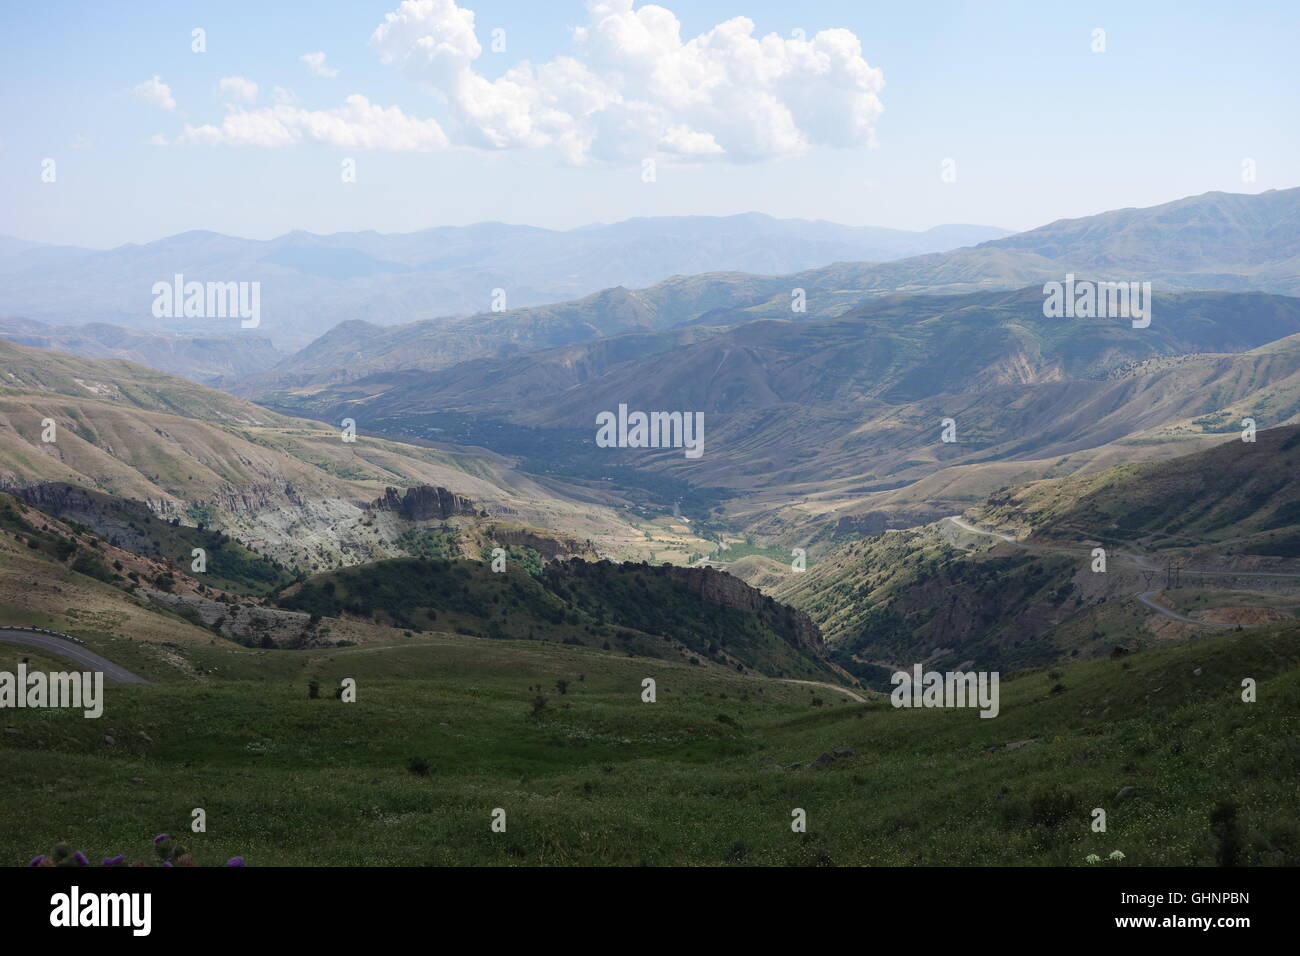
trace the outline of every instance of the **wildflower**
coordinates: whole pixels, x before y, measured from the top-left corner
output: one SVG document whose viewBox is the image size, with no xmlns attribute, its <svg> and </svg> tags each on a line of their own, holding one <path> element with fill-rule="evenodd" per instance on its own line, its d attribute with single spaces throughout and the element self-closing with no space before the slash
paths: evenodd
<svg viewBox="0 0 1300 956">
<path fill-rule="evenodd" d="M 1108 859 L 1115 861 L 1121 861 L 1125 858 L 1125 854 L 1118 850 L 1117 850 L 1110 853 Z"/>
<path fill-rule="evenodd" d="M 1090 854 L 1085 858 L 1085 862 L 1089 864 L 1094 864 L 1100 862 L 1101 859 L 1099 855 L 1095 854 Z"/>
<path fill-rule="evenodd" d="M 125 855 L 120 855 L 109 858 L 104 858 L 102 861 L 102 865 L 106 867 L 117 866 L 122 865 L 125 861 Z"/>
<path fill-rule="evenodd" d="M 231 867 L 241 867 L 245 866 L 245 861 L 243 857 L 234 857 L 227 862 L 226 866 Z"/>
<path fill-rule="evenodd" d="M 155 837 L 153 841 L 156 846 L 160 846 L 164 842 L 171 839 L 170 835 L 166 834 L 160 834 Z"/>
<path fill-rule="evenodd" d="M 76 851 L 73 855 L 74 860 L 78 866 L 89 866 L 89 859 L 80 851 Z"/>
<path fill-rule="evenodd" d="M 46 858 L 44 855 L 38 855 L 29 862 L 28 867 L 36 867 L 40 866 L 45 862 Z"/>
</svg>

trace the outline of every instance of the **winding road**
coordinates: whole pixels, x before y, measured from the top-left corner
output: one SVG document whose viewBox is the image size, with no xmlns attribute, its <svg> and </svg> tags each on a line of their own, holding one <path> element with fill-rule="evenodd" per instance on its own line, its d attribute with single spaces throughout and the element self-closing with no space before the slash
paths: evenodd
<svg viewBox="0 0 1300 956">
<path fill-rule="evenodd" d="M 976 534 L 995 538 L 1014 545 L 1023 550 L 1062 553 L 1090 553 L 1090 549 L 1074 549 L 1055 547 L 1038 547 L 1027 545 L 1012 536 L 976 527 L 958 516 L 948 516 L 946 519 L 965 531 Z M 1194 619 L 1180 614 L 1159 604 L 1151 596 L 1160 593 L 1160 589 L 1152 589 L 1136 593 L 1133 598 L 1151 610 L 1176 621 L 1214 629 L 1228 629 L 1231 625 Z M 1115 556 L 1127 561 L 1143 571 L 1156 571 L 1161 570 L 1145 557 L 1128 552 L 1116 551 Z M 1212 574 L 1217 572 L 1200 572 L 1183 570 L 1182 574 L 1191 573 Z M 1273 576 L 1291 576 L 1277 574 Z"/>
<path fill-rule="evenodd" d="M 862 703 L 868 703 L 867 699 L 861 696 L 855 692 L 845 687 L 827 682 L 822 682 L 799 679 L 778 679 L 782 682 L 820 687 L 839 692 L 846 695 L 856 701 Z"/>
<path fill-rule="evenodd" d="M 57 636 L 26 630 L 0 630 L 0 642 L 38 647 L 95 671 L 102 671 L 107 680 L 119 683 L 151 683 L 145 679 L 79 645 Z"/>
</svg>

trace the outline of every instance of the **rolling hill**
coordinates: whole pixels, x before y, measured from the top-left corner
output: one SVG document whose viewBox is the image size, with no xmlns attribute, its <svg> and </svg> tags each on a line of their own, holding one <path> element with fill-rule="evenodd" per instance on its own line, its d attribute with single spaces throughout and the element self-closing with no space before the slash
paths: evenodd
<svg viewBox="0 0 1300 956">
<path fill-rule="evenodd" d="M 1293 788 L 1300 762 L 1294 730 L 1300 699 L 1300 642 L 1292 625 L 1078 662 L 1002 682 L 1000 718 L 984 721 L 967 709 L 893 709 L 884 699 L 858 703 L 829 689 L 793 685 L 712 665 L 637 658 L 560 644 L 435 635 L 297 653 L 178 641 L 168 665 L 151 668 L 155 684 L 112 687 L 105 721 L 64 711 L 14 710 L 0 739 L 0 847 L 5 865 L 20 866 L 61 839 L 92 857 L 146 857 L 153 833 L 178 833 L 201 865 L 241 856 L 250 865 L 796 865 L 1295 866 L 1300 860 L 1300 828 Z M 177 792 L 202 794 L 224 824 L 190 835 L 189 806 L 169 797 Z M 64 775 L 81 784 L 33 818 L 30 793 Z M 358 704 L 333 699 L 344 677 L 357 682 Z M 1258 703 L 1241 703 L 1242 675 L 1258 681 Z M 791 833 L 791 807 L 807 810 L 807 833 Z M 505 835 L 488 829 L 494 807 L 508 814 Z M 1105 834 L 1089 827 L 1096 806 L 1109 813 Z M 642 702 L 642 681 L 656 679 L 658 703 Z M 0 644 L 8 668 L 30 650 Z M 1123 864 L 1089 863 L 1119 851 Z"/>
<path fill-rule="evenodd" d="M 480 445 L 520 458 L 525 470 L 600 488 L 636 480 L 666 482 L 659 501 L 681 499 L 687 516 L 699 521 L 721 504 L 725 520 L 794 546 L 819 527 L 908 527 L 965 508 L 998 487 L 1077 469 L 1094 470 L 1130 458 L 1164 458 L 1207 444 L 1247 413 L 1266 428 L 1285 423 L 1300 411 L 1300 300 L 1254 293 L 1168 293 L 1155 295 L 1153 325 L 1139 330 L 1122 320 L 1046 318 L 1041 288 L 947 296 L 893 296 L 872 300 L 829 322 L 757 321 L 727 329 L 698 328 L 695 341 L 674 341 L 665 333 L 634 333 L 498 361 L 480 360 L 437 372 L 377 374 L 331 388 L 288 389 L 263 399 L 281 410 L 318 417 L 363 416 L 383 433 Z M 618 450 L 594 446 L 595 415 L 622 405 L 633 409 L 701 411 L 708 435 L 702 458 L 686 459 L 679 450 Z M 942 442 L 941 420 L 956 421 L 956 442 Z"/>
<path fill-rule="evenodd" d="M 69 484 L 144 503 L 157 517 L 217 529 L 290 565 L 307 570 L 406 554 L 401 535 L 420 531 L 423 525 L 368 507 L 390 488 L 444 488 L 468 498 L 496 519 L 581 541 L 598 540 L 611 555 L 643 556 L 645 536 L 588 494 L 580 500 L 567 496 L 560 483 L 545 487 L 491 452 L 439 449 L 380 439 L 369 435 L 363 420 L 355 442 L 343 442 L 341 429 L 289 418 L 218 391 L 124 361 L 87 359 L 0 342 L 0 488 L 19 489 L 50 483 Z M 44 442 L 47 419 L 55 422 L 54 442 Z"/>
<path fill-rule="evenodd" d="M 218 380 L 240 378 L 270 369 L 285 358 L 267 338 L 254 335 L 184 335 L 136 330 L 102 323 L 92 323 L 80 326 L 55 326 L 24 319 L 0 319 L 0 337 L 16 344 L 70 353 L 84 357 L 123 359 L 170 374 L 209 384 Z"/>
<path fill-rule="evenodd" d="M 144 506 L 69 486 L 41 486 L 13 496 L 0 494 L 0 616 L 6 621 L 86 635 L 90 647 L 148 634 L 164 643 L 170 620 L 183 639 L 193 639 L 192 627 L 202 627 L 225 641 L 270 649 L 345 646 L 403 633 L 450 632 L 490 639 L 524 639 L 602 648 L 645 658 L 674 659 L 773 676 L 840 680 L 841 675 L 827 663 L 820 634 L 805 614 L 779 604 L 722 571 L 633 563 L 529 560 L 523 548 L 513 548 L 504 569 L 448 551 L 444 556 L 381 560 L 296 580 L 268 559 L 215 532 L 159 521 Z M 196 570 L 188 561 L 193 545 L 206 550 L 208 566 Z M 148 618 L 156 616 L 138 632 L 119 628 Z"/>
<path fill-rule="evenodd" d="M 1109 653 L 1118 645 L 1132 647 L 1205 636 L 1218 628 L 1292 622 L 1300 613 L 1300 425 L 1258 431 L 1255 442 L 1230 439 L 1208 449 L 1170 460 L 1120 465 L 1095 474 L 1049 479 L 998 491 L 966 513 L 973 524 L 944 522 L 835 545 L 803 573 L 784 572 L 770 591 L 781 600 L 804 609 L 823 630 L 834 659 L 866 679 L 879 679 L 881 662 L 926 661 L 940 666 L 972 661 L 978 666 L 1012 671 Z M 1095 547 L 1106 551 L 1105 571 L 1097 571 Z"/>
</svg>

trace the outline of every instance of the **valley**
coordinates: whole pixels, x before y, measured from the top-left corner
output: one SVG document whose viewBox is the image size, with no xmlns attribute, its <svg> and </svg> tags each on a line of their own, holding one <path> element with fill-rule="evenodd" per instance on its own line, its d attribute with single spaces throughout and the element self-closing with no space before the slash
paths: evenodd
<svg viewBox="0 0 1300 956">
<path fill-rule="evenodd" d="M 10 322 L 0 346 L 0 612 L 0 660 L 51 669 L 96 663 L 114 676 L 103 726 L 17 711 L 5 714 L 6 810 L 73 777 L 108 798 L 92 807 L 71 791 L 48 815 L 61 837 L 107 852 L 145 830 L 179 829 L 197 801 L 224 823 L 190 842 L 212 858 L 249 854 L 265 865 L 999 865 L 1076 865 L 1117 848 L 1139 865 L 1286 864 L 1300 860 L 1291 774 L 1300 676 L 1300 300 L 1285 276 L 1286 243 L 1262 248 L 1240 217 L 1288 223 L 1298 191 L 1238 199 L 1214 194 L 888 263 L 842 263 L 788 276 L 706 273 L 494 313 L 397 323 L 341 322 L 292 355 L 148 331 Z M 894 672 L 913 668 L 1000 673 L 1003 696 L 996 721 L 958 710 L 897 712 L 888 702 Z M 1155 276 L 1149 327 L 1106 316 L 1049 316 L 1042 287 L 1072 269 L 1087 277 Z M 674 409 L 693 427 L 680 443 L 640 442 L 600 418 Z M 1200 288 L 1216 262 L 1190 254 L 1171 223 L 1218 219 L 1231 280 Z M 12 864 L 39 850 L 7 812 L 0 847 Z M 1103 837 L 1079 823 L 1093 805 L 1110 808 L 1117 825 Z M 488 816 L 505 809 L 510 838 L 489 840 Z M 1259 682 L 1259 704 L 1242 715 L 1241 679 Z M 806 810 L 810 828 L 790 839 L 791 808 Z M 1235 814 L 1232 841 L 1204 820 Z M 1167 236 L 1165 259 L 1147 255 L 1152 234 Z M 808 312 L 790 311 L 793 288 L 805 289 Z"/>
</svg>

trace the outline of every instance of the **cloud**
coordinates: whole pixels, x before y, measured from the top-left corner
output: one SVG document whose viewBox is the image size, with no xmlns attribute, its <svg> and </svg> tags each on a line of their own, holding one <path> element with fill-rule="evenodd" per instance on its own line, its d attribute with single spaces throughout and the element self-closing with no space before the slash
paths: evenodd
<svg viewBox="0 0 1300 956">
<path fill-rule="evenodd" d="M 158 75 L 154 75 L 148 80 L 136 86 L 133 91 L 138 98 L 145 102 L 169 111 L 174 110 L 176 106 L 170 87 L 162 81 Z"/>
<path fill-rule="evenodd" d="M 474 12 L 450 0 L 404 0 L 373 32 L 369 40 L 382 62 L 403 71 L 445 104 L 452 137 L 437 120 L 407 116 L 398 106 L 383 108 L 355 93 L 334 109 L 308 110 L 298 107 L 289 93 L 276 88 L 272 106 L 254 109 L 233 106 L 219 125 L 186 126 L 177 143 L 277 147 L 312 141 L 347 149 L 432 150 L 456 144 L 485 149 L 556 148 L 570 163 L 633 162 L 651 156 L 755 162 L 803 153 L 814 147 L 874 146 L 884 75 L 865 61 L 858 38 L 848 29 L 827 29 L 810 37 L 756 36 L 752 20 L 735 17 L 684 41 L 680 22 L 670 10 L 653 4 L 635 8 L 632 0 L 587 0 L 587 23 L 573 31 L 573 54 L 536 64 L 521 60 L 491 80 L 476 68 L 485 51 L 477 33 Z M 238 76 L 221 80 L 222 93 L 251 104 L 256 98 L 257 85 Z M 135 89 L 141 97 L 173 110 L 170 90 L 157 77 Z M 300 57 L 317 76 L 337 76 L 318 51 Z"/>
<path fill-rule="evenodd" d="M 326 54 L 320 51 L 302 55 L 299 59 L 307 64 L 312 73 L 317 76 L 328 78 L 338 77 L 339 70 L 325 65 Z"/>
<path fill-rule="evenodd" d="M 275 147 L 293 146 L 305 141 L 314 141 L 333 148 L 357 150 L 428 151 L 442 149 L 448 145 L 447 136 L 436 120 L 409 117 L 396 106 L 386 108 L 370 103 L 366 97 L 355 94 L 347 97 L 343 106 L 328 110 L 306 110 L 284 103 L 253 110 L 236 109 L 227 114 L 220 125 L 187 126 L 176 142 L 189 145 Z"/>
<path fill-rule="evenodd" d="M 254 82 L 239 76 L 222 78 L 219 82 L 219 91 L 224 100 L 238 100 L 248 103 L 255 103 L 258 93 L 258 85 Z"/>
<path fill-rule="evenodd" d="M 476 33 L 474 13 L 450 0 L 406 0 L 375 29 L 370 42 L 382 61 L 407 72 L 446 102 L 460 139 L 470 145 L 494 149 L 556 147 L 573 163 L 601 160 L 625 161 L 655 154 L 725 158 L 742 163 L 799 154 L 815 146 L 848 147 L 874 145 L 874 127 L 883 109 L 878 96 L 884 75 L 865 61 L 857 36 L 845 29 L 823 30 L 809 39 L 754 35 L 755 24 L 745 16 L 730 19 L 684 42 L 680 23 L 670 10 L 653 4 L 634 9 L 632 0 L 588 0 L 588 23 L 574 31 L 575 56 L 562 56 L 537 66 L 523 61 L 491 81 L 473 67 L 484 51 Z"/>
</svg>

